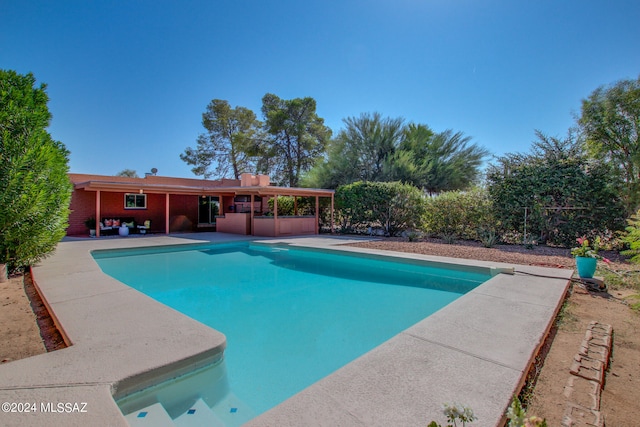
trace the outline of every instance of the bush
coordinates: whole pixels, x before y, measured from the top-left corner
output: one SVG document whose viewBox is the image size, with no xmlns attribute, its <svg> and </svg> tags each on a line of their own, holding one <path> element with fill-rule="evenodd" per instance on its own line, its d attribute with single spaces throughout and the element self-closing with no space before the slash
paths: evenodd
<svg viewBox="0 0 640 427">
<path fill-rule="evenodd" d="M 452 242 L 457 238 L 468 240 L 481 240 L 483 234 L 495 234 L 496 226 L 492 213 L 492 205 L 485 190 L 477 188 L 466 192 L 459 191 L 445 192 L 428 200 L 426 204 L 425 223 L 425 231 L 430 234 L 438 236 Z"/>
<path fill-rule="evenodd" d="M 625 228 L 626 232 L 622 233 L 622 242 L 628 246 L 628 249 L 622 251 L 620 254 L 631 257 L 630 261 L 634 263 L 640 263 L 640 209 L 638 212 L 630 217 L 627 221 L 629 225 Z"/>
<path fill-rule="evenodd" d="M 498 236 L 495 230 L 489 229 L 489 230 L 482 228 L 479 233 L 479 239 L 485 248 L 490 248 L 494 246 L 498 243 Z"/>
<path fill-rule="evenodd" d="M 527 155 L 509 154 L 498 159 L 498 163 L 489 166 L 487 176 L 488 191 L 493 202 L 495 215 L 501 225 L 501 232 L 517 231 L 525 234 L 525 215 L 527 236 L 544 243 L 570 247 L 578 236 L 597 234 L 604 229 L 621 230 L 623 225 L 620 214 L 623 210 L 617 184 L 612 175 L 610 167 L 600 162 L 591 160 L 583 153 L 580 142 L 571 133 L 566 139 L 550 138 L 538 133 L 539 141 L 532 146 L 532 153 Z"/>
<path fill-rule="evenodd" d="M 335 194 L 336 207 L 340 212 L 343 230 L 352 230 L 364 227 L 382 227 L 386 235 L 394 236 L 405 230 L 421 227 L 424 213 L 425 201 L 423 194 L 418 188 L 398 182 L 360 182 L 339 187 Z"/>
<path fill-rule="evenodd" d="M 45 129 L 49 124 L 51 117 L 47 107 L 48 98 L 44 85 L 34 89 L 35 78 L 32 74 L 20 75 L 12 71 L 0 70 L 0 189 L 0 264 L 7 264 L 10 270 L 33 264 L 50 253 L 65 234 L 72 188 L 68 176 L 68 152 L 62 143 L 53 140 Z"/>
</svg>

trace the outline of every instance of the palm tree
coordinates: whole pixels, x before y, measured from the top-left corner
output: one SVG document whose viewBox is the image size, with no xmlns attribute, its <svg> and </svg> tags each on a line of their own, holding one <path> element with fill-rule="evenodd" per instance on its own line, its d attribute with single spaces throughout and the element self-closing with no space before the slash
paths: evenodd
<svg viewBox="0 0 640 427">
<path fill-rule="evenodd" d="M 467 188 L 473 184 L 480 177 L 480 167 L 485 157 L 489 154 L 487 150 L 475 144 L 470 144 L 472 138 L 461 133 L 450 130 L 435 134 L 424 125 L 417 125 L 411 124 L 406 128 L 400 148 L 394 157 L 390 168 L 394 177 L 411 183 L 421 188 L 431 195 L 446 191 L 459 190 Z"/>
<path fill-rule="evenodd" d="M 364 113 L 357 117 L 349 117 L 343 120 L 345 127 L 329 145 L 326 158 L 317 164 L 307 176 L 305 180 L 305 185 L 326 188 L 333 188 L 358 181 L 386 181 L 386 164 L 397 148 L 402 138 L 404 126 L 404 118 L 382 118 L 381 114 L 376 112 L 372 114 Z"/>
</svg>

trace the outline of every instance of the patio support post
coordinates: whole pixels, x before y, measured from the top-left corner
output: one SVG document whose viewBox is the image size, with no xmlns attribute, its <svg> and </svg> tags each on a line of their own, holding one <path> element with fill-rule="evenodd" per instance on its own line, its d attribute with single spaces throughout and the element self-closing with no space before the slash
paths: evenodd
<svg viewBox="0 0 640 427">
<path fill-rule="evenodd" d="M 252 193 L 250 196 L 250 235 L 254 236 L 254 196 Z"/>
<path fill-rule="evenodd" d="M 278 218 L 278 209 L 277 202 L 278 196 L 277 193 L 274 197 L 274 235 L 277 237 L 279 235 Z"/>
<path fill-rule="evenodd" d="M 297 216 L 298 214 L 298 213 L 297 196 L 293 196 L 294 202 L 294 215 Z"/>
<path fill-rule="evenodd" d="M 319 196 L 316 196 L 315 199 L 315 233 L 316 235 L 319 234 Z"/>
<path fill-rule="evenodd" d="M 170 206 L 169 197 L 169 193 L 165 193 L 165 234 L 169 234 L 169 211 Z"/>
<path fill-rule="evenodd" d="M 334 234 L 334 194 L 331 194 L 331 232 L 329 233 Z"/>
<path fill-rule="evenodd" d="M 100 228 L 99 224 L 101 220 L 101 212 L 100 208 L 101 202 L 100 198 L 101 194 L 100 190 L 96 190 L 96 205 L 95 209 L 96 215 L 96 238 L 100 238 Z"/>
</svg>

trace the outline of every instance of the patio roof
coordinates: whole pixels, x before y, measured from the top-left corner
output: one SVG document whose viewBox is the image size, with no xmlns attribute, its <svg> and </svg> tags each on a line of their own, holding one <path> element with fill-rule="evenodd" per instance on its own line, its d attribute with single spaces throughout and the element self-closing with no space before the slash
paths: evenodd
<svg viewBox="0 0 640 427">
<path fill-rule="evenodd" d="M 169 234 L 171 211 L 171 195 L 234 197 L 232 196 L 250 196 L 251 207 L 256 198 L 274 197 L 274 207 L 273 224 L 261 221 L 259 227 L 254 221 L 255 212 L 253 208 L 248 212 L 236 212 L 235 208 L 222 211 L 222 204 L 227 202 L 220 200 L 222 214 L 216 222 L 218 230 L 246 234 L 263 233 L 256 235 L 275 236 L 290 233 L 298 233 L 307 234 L 314 229 L 315 234 L 319 234 L 319 197 L 330 198 L 331 230 L 333 228 L 334 190 L 291 187 L 281 187 L 269 185 L 269 178 L 265 175 L 242 174 L 241 179 L 205 180 L 156 176 L 146 176 L 142 178 L 119 177 L 96 175 L 68 174 L 75 190 L 95 192 L 95 218 L 101 218 L 101 193 L 161 194 L 165 196 L 164 211 L 165 234 Z M 280 220 L 277 214 L 277 196 L 312 197 L 316 198 L 315 209 L 315 225 L 310 227 L 308 219 L 297 217 L 297 207 L 294 216 Z M 249 219 L 237 218 L 238 214 L 249 215 Z M 100 236 L 99 229 L 96 229 L 96 236 Z"/>
<path fill-rule="evenodd" d="M 170 194 L 205 195 L 223 194 L 269 196 L 332 197 L 335 190 L 292 187 L 227 185 L 220 181 L 203 181 L 203 185 L 195 185 L 190 182 L 188 186 L 183 184 L 180 179 L 175 179 L 174 183 L 162 183 L 146 182 L 144 178 L 133 178 L 128 181 L 95 179 L 74 183 L 74 188 L 89 191 L 106 191 L 155 193 Z"/>
</svg>

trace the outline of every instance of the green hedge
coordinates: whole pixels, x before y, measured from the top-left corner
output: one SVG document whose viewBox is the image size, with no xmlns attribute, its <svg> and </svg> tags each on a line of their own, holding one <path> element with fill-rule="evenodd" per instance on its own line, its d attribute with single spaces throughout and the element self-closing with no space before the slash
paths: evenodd
<svg viewBox="0 0 640 427">
<path fill-rule="evenodd" d="M 369 227 L 381 227 L 387 235 L 393 236 L 409 229 L 421 228 L 425 209 L 425 198 L 422 192 L 416 187 L 398 182 L 364 182 L 360 181 L 352 184 L 341 186 L 336 190 L 335 199 L 343 231 L 351 232 Z"/>
<path fill-rule="evenodd" d="M 457 191 L 445 192 L 435 197 L 428 199 L 426 206 L 424 229 L 428 234 L 449 239 L 479 240 L 483 232 L 495 231 L 495 220 L 492 214 L 492 205 L 486 190 L 476 188 L 469 191 Z"/>
</svg>

